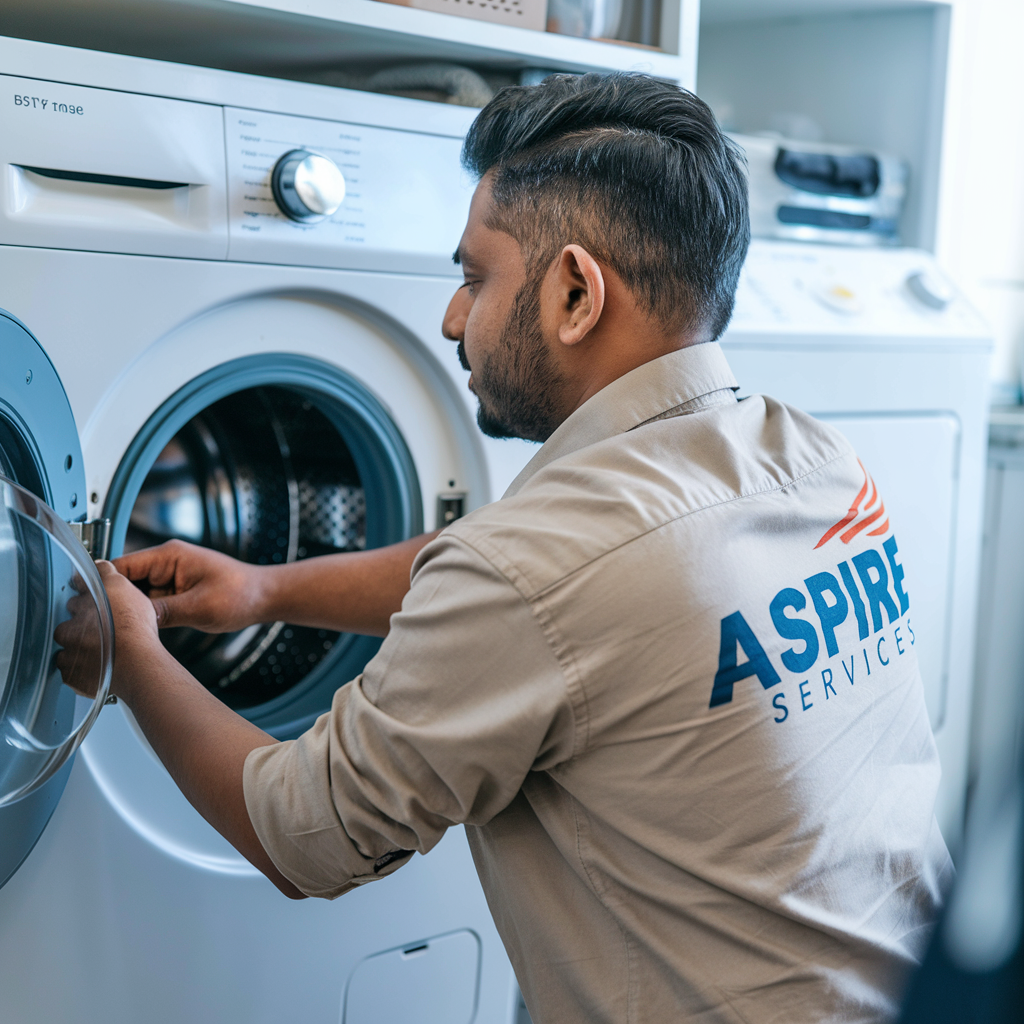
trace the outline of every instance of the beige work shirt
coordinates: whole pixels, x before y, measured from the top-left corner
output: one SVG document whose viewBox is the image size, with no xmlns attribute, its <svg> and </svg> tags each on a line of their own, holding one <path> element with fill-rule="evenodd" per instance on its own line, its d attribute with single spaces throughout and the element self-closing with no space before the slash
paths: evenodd
<svg viewBox="0 0 1024 1024">
<path fill-rule="evenodd" d="M 905 971 L 918 960 L 952 868 L 932 812 L 940 773 L 914 650 L 912 596 L 882 497 L 841 434 L 766 396 L 736 400 L 734 378 L 717 343 L 665 355 L 630 372 L 590 399 L 557 429 L 501 500 L 465 516 L 422 550 L 413 567 L 411 588 L 376 658 L 335 696 L 331 710 L 298 740 L 253 750 L 245 763 L 245 797 L 255 829 L 276 866 L 306 894 L 331 898 L 399 867 L 414 851 L 426 854 L 452 825 L 465 824 L 485 892 L 536 1024 L 580 1022 L 875 1022 L 895 1015 Z"/>
</svg>

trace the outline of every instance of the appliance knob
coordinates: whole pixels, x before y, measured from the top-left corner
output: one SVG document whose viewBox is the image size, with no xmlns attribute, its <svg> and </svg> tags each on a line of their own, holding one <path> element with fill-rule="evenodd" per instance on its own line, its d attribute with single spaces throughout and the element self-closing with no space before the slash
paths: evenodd
<svg viewBox="0 0 1024 1024">
<path fill-rule="evenodd" d="M 279 208 L 288 218 L 301 223 L 313 223 L 327 219 L 337 211 L 345 197 L 346 183 L 342 172 L 330 158 L 307 149 L 295 149 L 284 154 L 275 164 L 271 177 L 272 193 Z"/>
<path fill-rule="evenodd" d="M 937 274 L 929 270 L 917 270 L 908 275 L 905 282 L 908 289 L 917 300 L 926 306 L 934 310 L 941 311 L 947 308 L 954 298 L 954 293 L 948 284 Z"/>
</svg>

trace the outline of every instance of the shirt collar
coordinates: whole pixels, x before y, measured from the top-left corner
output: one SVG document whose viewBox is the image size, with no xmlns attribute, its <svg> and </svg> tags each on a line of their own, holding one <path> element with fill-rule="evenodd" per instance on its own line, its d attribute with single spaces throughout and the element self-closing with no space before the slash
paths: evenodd
<svg viewBox="0 0 1024 1024">
<path fill-rule="evenodd" d="M 679 349 L 643 364 L 618 378 L 590 398 L 567 418 L 553 433 L 505 492 L 505 497 L 516 495 L 534 474 L 557 459 L 631 429 L 714 392 L 738 389 L 738 384 L 718 342 L 708 342 Z"/>
</svg>

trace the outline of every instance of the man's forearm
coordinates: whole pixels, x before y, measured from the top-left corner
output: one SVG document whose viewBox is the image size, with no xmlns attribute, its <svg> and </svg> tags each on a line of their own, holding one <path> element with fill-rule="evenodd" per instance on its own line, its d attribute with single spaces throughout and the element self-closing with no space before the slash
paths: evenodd
<svg viewBox="0 0 1024 1024">
<path fill-rule="evenodd" d="M 391 615 L 400 610 L 403 598 L 408 591 L 411 566 L 418 552 L 436 536 L 436 532 L 415 537 L 407 541 L 370 551 L 329 555 L 263 569 L 261 608 L 263 621 L 282 620 L 299 625 L 377 636 L 387 635 Z"/>
<path fill-rule="evenodd" d="M 154 651 L 141 668 L 133 668 L 131 675 L 135 677 L 127 693 L 121 693 L 153 748 L 185 796 L 205 819 L 287 896 L 301 899 L 304 895 L 276 869 L 256 835 L 245 804 L 242 779 L 245 759 L 252 749 L 278 742 L 225 706 L 161 648 Z"/>
</svg>

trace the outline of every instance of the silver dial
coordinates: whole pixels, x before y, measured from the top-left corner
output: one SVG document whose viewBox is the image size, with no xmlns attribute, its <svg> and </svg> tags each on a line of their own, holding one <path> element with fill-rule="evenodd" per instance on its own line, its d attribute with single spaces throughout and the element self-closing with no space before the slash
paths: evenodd
<svg viewBox="0 0 1024 1024">
<path fill-rule="evenodd" d="M 917 300 L 926 306 L 937 311 L 945 310 L 950 304 L 955 296 L 949 284 L 936 273 L 928 269 L 914 271 L 908 275 L 905 282 L 907 287 Z"/>
<path fill-rule="evenodd" d="M 292 220 L 303 223 L 314 223 L 330 217 L 337 211 L 345 197 L 346 183 L 342 172 L 330 158 L 310 150 L 297 149 L 284 154 L 275 165 L 271 178 L 272 191 L 276 202 L 283 213 Z"/>
</svg>

